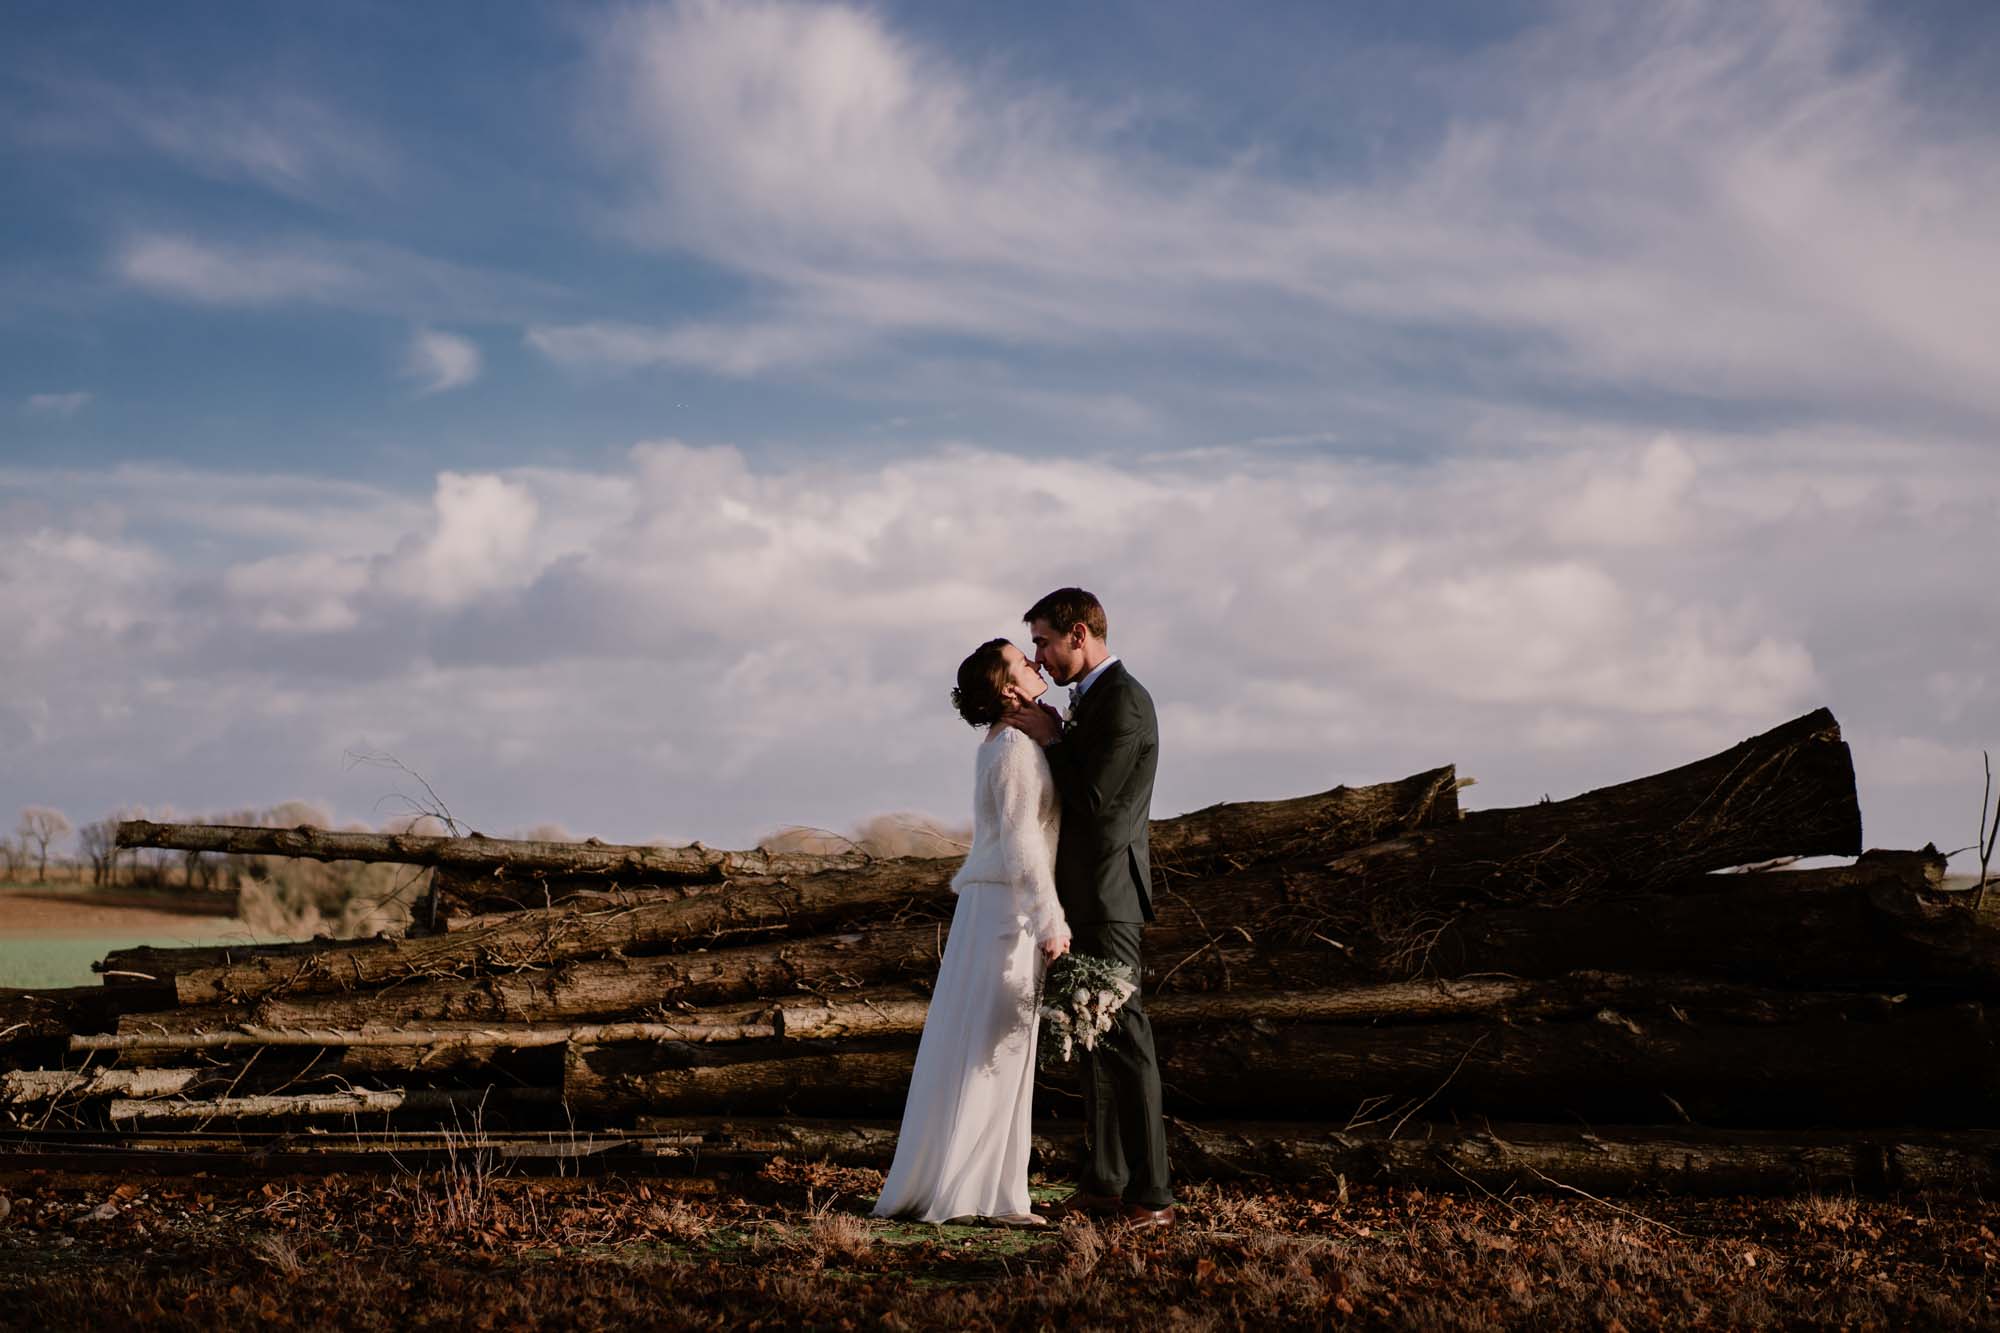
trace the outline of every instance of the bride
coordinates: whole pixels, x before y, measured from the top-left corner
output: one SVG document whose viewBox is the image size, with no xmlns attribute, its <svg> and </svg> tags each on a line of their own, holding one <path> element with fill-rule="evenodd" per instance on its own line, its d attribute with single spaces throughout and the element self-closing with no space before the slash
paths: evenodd
<svg viewBox="0 0 2000 1333">
<path fill-rule="evenodd" d="M 1053 869 L 1061 811 L 1045 757 L 1033 739 L 998 722 L 1008 707 L 1033 705 L 1048 688 L 1037 667 L 1011 642 L 1000 638 L 983 644 L 962 662 L 951 700 L 968 724 L 986 729 L 975 759 L 974 842 L 952 885 L 958 899 L 916 1058 L 896 1153 L 873 1214 L 936 1221 L 977 1217 L 1020 1227 L 1046 1224 L 1029 1206 L 1028 1169 L 1038 1026 L 1037 999 L 1043 968 L 1068 950 L 1071 935 L 1055 892 Z"/>
</svg>

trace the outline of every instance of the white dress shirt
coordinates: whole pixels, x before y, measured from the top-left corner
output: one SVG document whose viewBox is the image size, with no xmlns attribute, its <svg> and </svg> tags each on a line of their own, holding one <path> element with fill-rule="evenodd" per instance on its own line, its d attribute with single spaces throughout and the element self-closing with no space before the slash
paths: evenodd
<svg viewBox="0 0 2000 1333">
<path fill-rule="evenodd" d="M 1072 707 L 1076 705 L 1094 682 L 1109 666 L 1120 660 L 1116 654 L 1107 657 L 1073 686 L 1070 703 Z"/>
</svg>

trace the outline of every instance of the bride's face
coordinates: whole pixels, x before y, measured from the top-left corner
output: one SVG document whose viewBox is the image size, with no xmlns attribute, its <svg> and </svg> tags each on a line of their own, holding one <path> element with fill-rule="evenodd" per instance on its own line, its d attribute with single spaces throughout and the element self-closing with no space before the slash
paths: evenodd
<svg viewBox="0 0 2000 1333">
<path fill-rule="evenodd" d="M 1034 702 L 1048 689 L 1047 683 L 1032 660 L 1010 643 L 1003 650 L 1003 657 L 1007 664 L 1008 676 L 1002 692 L 1010 703 L 1024 705 Z"/>
</svg>

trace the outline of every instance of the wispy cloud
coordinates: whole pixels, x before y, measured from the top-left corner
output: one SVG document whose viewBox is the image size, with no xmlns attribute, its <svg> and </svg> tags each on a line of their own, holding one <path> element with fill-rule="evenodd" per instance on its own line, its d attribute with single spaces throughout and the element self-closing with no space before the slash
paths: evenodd
<svg viewBox="0 0 2000 1333">
<path fill-rule="evenodd" d="M 387 187 L 398 175 L 397 158 L 387 137 L 323 98 L 300 89 L 262 86 L 254 75 L 230 78 L 230 91 L 201 90 L 154 81 L 129 84 L 98 77 L 72 77 L 50 74 L 36 81 L 44 104 L 16 121 L 13 137 L 47 147 L 109 152 L 136 147 L 171 160 L 205 177 L 246 181 L 287 196 L 324 200 L 336 190 Z"/>
<path fill-rule="evenodd" d="M 548 282 L 441 260 L 390 245 L 302 236 L 258 241 L 228 241 L 165 233 L 138 233 L 116 247 L 109 260 L 112 273 L 122 281 L 163 298 L 216 306 L 262 307 L 306 303 L 417 317 L 529 323 L 572 304 L 562 289 Z"/>
<path fill-rule="evenodd" d="M 354 293 L 367 287 L 366 275 L 340 260 L 325 255 L 278 247 L 255 249 L 217 247 L 181 236 L 142 236 L 125 245 L 114 258 L 115 272 L 126 281 L 159 295 L 213 305 L 266 305 L 298 300 L 331 301 Z"/>
<path fill-rule="evenodd" d="M 837 355 L 844 345 L 851 345 L 851 333 L 837 326 L 816 327 L 788 322 L 729 325 L 690 323 L 664 329 L 602 321 L 567 325 L 536 326 L 527 332 L 526 344 L 557 362 L 574 366 L 627 371 L 652 366 L 673 366 L 703 370 L 734 377 L 750 376 L 774 368 L 822 361 Z"/>
<path fill-rule="evenodd" d="M 477 345 L 466 338 L 436 329 L 420 329 L 413 336 L 406 353 L 405 370 L 410 377 L 420 381 L 422 393 L 433 394 L 463 387 L 475 381 L 481 373 L 482 357 Z"/>
<path fill-rule="evenodd" d="M 93 395 L 88 392 L 34 393 L 26 399 L 25 410 L 34 415 L 68 418 L 73 416 L 91 402 Z"/>
<path fill-rule="evenodd" d="M 850 356 L 870 339 L 927 332 L 1092 355 L 1115 348 L 1197 346 L 1308 378 L 1401 348 L 1510 391 L 1668 393 L 1888 420 L 2000 420 L 2000 386 L 1983 352 L 2000 297 L 1963 275 L 2000 270 L 2000 144 L 1926 106 L 1905 67 L 1858 6 L 1827 0 L 1752 6 L 1677 0 L 1613 19 L 1586 5 L 1566 6 L 1514 44 L 1429 70 L 1445 84 L 1473 89 L 1435 144 L 1368 176 L 1284 173 L 1255 159 L 1195 167 L 1149 146 L 1130 107 L 1094 109 L 1057 89 L 998 78 L 923 45 L 873 9 L 766 1 L 689 0 L 622 15 L 597 47 L 598 77 L 622 114 L 592 121 L 644 167 L 626 215 L 631 235 L 661 249 L 690 250 L 748 276 L 797 341 L 762 323 L 754 342 L 794 348 L 790 358 L 706 353 L 714 322 L 647 333 L 640 356 L 631 337 L 552 337 L 536 345 L 574 359 L 712 364 L 745 374 L 807 355 Z"/>
</svg>

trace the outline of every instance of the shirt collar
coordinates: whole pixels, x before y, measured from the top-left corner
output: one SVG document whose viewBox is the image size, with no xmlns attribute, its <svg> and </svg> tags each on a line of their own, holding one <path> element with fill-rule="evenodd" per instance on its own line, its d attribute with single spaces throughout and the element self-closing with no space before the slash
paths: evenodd
<svg viewBox="0 0 2000 1333">
<path fill-rule="evenodd" d="M 1087 691 L 1109 666 L 1118 661 L 1118 657 L 1114 654 L 1107 657 L 1074 686 L 1072 702 L 1080 700 Z"/>
</svg>

